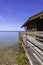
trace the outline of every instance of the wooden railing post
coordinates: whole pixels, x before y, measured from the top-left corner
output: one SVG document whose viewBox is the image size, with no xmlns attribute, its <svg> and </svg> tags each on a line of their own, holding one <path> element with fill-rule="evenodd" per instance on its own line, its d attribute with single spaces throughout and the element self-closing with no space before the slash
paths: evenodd
<svg viewBox="0 0 43 65">
<path fill-rule="evenodd" d="M 26 47 L 27 45 L 27 30 L 26 32 Z"/>
</svg>

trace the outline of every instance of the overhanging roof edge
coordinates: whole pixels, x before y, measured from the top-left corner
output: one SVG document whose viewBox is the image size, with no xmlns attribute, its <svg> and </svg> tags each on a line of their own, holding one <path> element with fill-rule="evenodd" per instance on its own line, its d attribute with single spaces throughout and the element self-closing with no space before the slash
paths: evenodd
<svg viewBox="0 0 43 65">
<path fill-rule="evenodd" d="M 26 24 L 35 19 L 43 15 L 43 11 L 41 12 L 36 14 L 28 18 L 28 19 L 21 27 L 21 28 L 26 26 Z"/>
</svg>

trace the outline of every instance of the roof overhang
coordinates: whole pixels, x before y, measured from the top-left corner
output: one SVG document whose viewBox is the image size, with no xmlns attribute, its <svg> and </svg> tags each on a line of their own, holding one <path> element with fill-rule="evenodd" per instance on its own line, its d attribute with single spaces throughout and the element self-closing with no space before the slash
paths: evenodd
<svg viewBox="0 0 43 65">
<path fill-rule="evenodd" d="M 28 26 L 30 22 L 40 17 L 41 20 L 43 17 L 43 11 L 41 12 L 36 14 L 36 15 L 29 17 L 29 18 L 21 27 L 21 28 L 24 27 Z"/>
</svg>

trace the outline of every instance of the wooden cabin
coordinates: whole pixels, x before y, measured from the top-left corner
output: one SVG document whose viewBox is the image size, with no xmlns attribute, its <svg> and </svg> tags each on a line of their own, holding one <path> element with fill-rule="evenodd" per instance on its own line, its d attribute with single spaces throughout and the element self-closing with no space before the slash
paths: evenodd
<svg viewBox="0 0 43 65">
<path fill-rule="evenodd" d="M 21 28 L 24 27 L 26 31 L 43 31 L 43 11 L 41 12 L 40 12 L 30 17 L 29 18 L 21 27 Z"/>
</svg>

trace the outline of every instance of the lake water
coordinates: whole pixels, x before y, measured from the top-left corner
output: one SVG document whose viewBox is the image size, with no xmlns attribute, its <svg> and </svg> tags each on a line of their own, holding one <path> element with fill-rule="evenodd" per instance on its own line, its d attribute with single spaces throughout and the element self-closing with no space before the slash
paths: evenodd
<svg viewBox="0 0 43 65">
<path fill-rule="evenodd" d="M 0 49 L 5 47 L 9 45 L 16 44 L 18 43 L 18 32 L 0 32 Z"/>
</svg>

